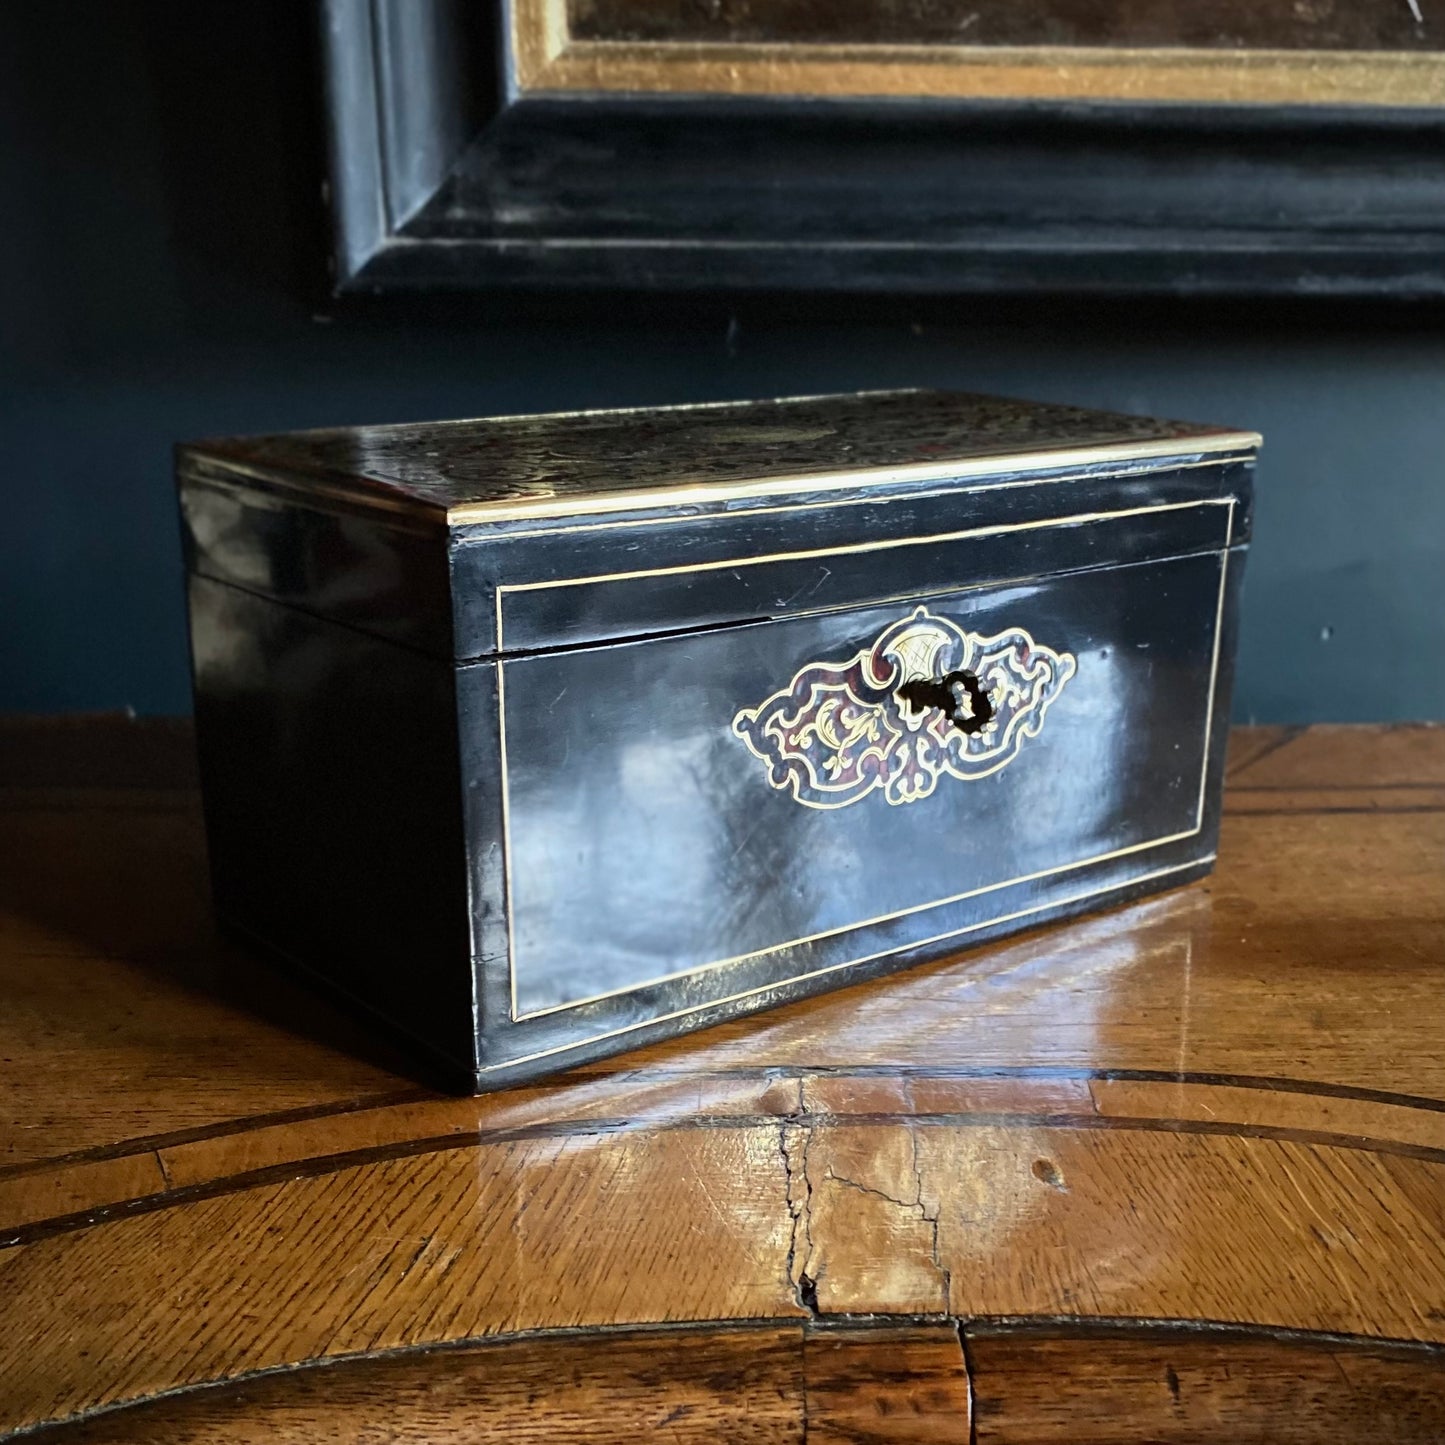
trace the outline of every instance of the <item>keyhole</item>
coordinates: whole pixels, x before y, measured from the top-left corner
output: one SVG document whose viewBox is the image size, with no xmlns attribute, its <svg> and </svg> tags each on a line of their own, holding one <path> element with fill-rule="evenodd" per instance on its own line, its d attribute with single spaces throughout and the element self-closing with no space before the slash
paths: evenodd
<svg viewBox="0 0 1445 1445">
<path fill-rule="evenodd" d="M 973 735 L 981 731 L 994 716 L 994 710 L 987 691 L 973 672 L 963 669 L 949 673 L 941 679 L 914 679 L 896 690 L 915 713 L 934 707 L 942 710 L 953 725 L 966 735 Z"/>
</svg>

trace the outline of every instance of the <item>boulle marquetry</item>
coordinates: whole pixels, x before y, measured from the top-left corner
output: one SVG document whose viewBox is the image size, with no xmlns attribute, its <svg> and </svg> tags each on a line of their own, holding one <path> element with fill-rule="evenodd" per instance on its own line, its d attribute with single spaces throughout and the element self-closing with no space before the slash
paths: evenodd
<svg viewBox="0 0 1445 1445">
<path fill-rule="evenodd" d="M 284 956 L 390 1025 L 459 1085 L 488 1089 L 938 955 L 946 949 L 1200 877 L 1214 858 L 1242 559 L 1248 540 L 1254 434 L 979 397 L 901 393 L 343 430 L 204 443 L 181 449 L 200 755 L 217 911 L 232 930 Z"/>
</svg>

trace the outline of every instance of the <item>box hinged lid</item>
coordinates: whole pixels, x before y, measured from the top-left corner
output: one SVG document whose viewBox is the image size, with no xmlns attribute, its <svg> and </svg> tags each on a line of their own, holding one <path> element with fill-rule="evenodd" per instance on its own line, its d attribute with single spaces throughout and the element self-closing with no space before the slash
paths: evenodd
<svg viewBox="0 0 1445 1445">
<path fill-rule="evenodd" d="M 1249 459 L 1260 438 L 1249 432 L 964 394 L 897 391 L 826 397 L 334 429 L 200 443 L 179 452 L 192 567 L 295 605 L 462 659 L 753 620 L 1045 570 L 1132 561 L 1168 548 L 1216 546 L 1217 527 L 1189 532 L 1203 504 L 1248 498 L 1239 485 L 1220 486 L 1221 464 Z M 1232 506 L 1226 543 L 1243 539 L 1246 517 Z M 1181 479 L 1163 492 L 1156 479 L 1166 472 Z"/>
</svg>

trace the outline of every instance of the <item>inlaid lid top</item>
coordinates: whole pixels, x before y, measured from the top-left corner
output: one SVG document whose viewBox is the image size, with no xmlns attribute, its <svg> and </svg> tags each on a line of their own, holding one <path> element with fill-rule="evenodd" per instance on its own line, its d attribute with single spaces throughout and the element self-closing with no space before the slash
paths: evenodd
<svg viewBox="0 0 1445 1445">
<path fill-rule="evenodd" d="M 203 442 L 182 449 L 182 466 L 202 462 L 232 473 L 324 493 L 339 500 L 421 512 L 454 524 L 632 509 L 922 478 L 980 475 L 1013 460 L 1025 471 L 1124 460 L 1250 450 L 1260 442 L 1252 432 L 960 393 L 905 390 L 772 400 L 486 418 L 444 422 L 337 428 Z"/>
</svg>

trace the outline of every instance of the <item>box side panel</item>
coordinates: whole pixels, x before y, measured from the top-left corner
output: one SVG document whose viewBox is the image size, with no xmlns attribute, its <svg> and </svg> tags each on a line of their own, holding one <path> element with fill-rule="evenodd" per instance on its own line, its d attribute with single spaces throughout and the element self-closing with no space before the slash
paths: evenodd
<svg viewBox="0 0 1445 1445">
<path fill-rule="evenodd" d="M 178 481 L 184 546 L 188 570 L 307 612 L 446 659 L 453 651 L 445 527 L 402 513 L 341 507 L 318 492 L 272 486 L 264 477 L 241 477 L 194 453 L 183 451 Z"/>
<path fill-rule="evenodd" d="M 449 664 L 203 577 L 191 577 L 190 596 L 197 735 L 216 910 L 224 924 L 291 961 L 410 1041 L 451 1083 L 469 1081 L 473 1064 L 473 990 L 467 938 L 466 880 L 453 677 Z"/>
</svg>

